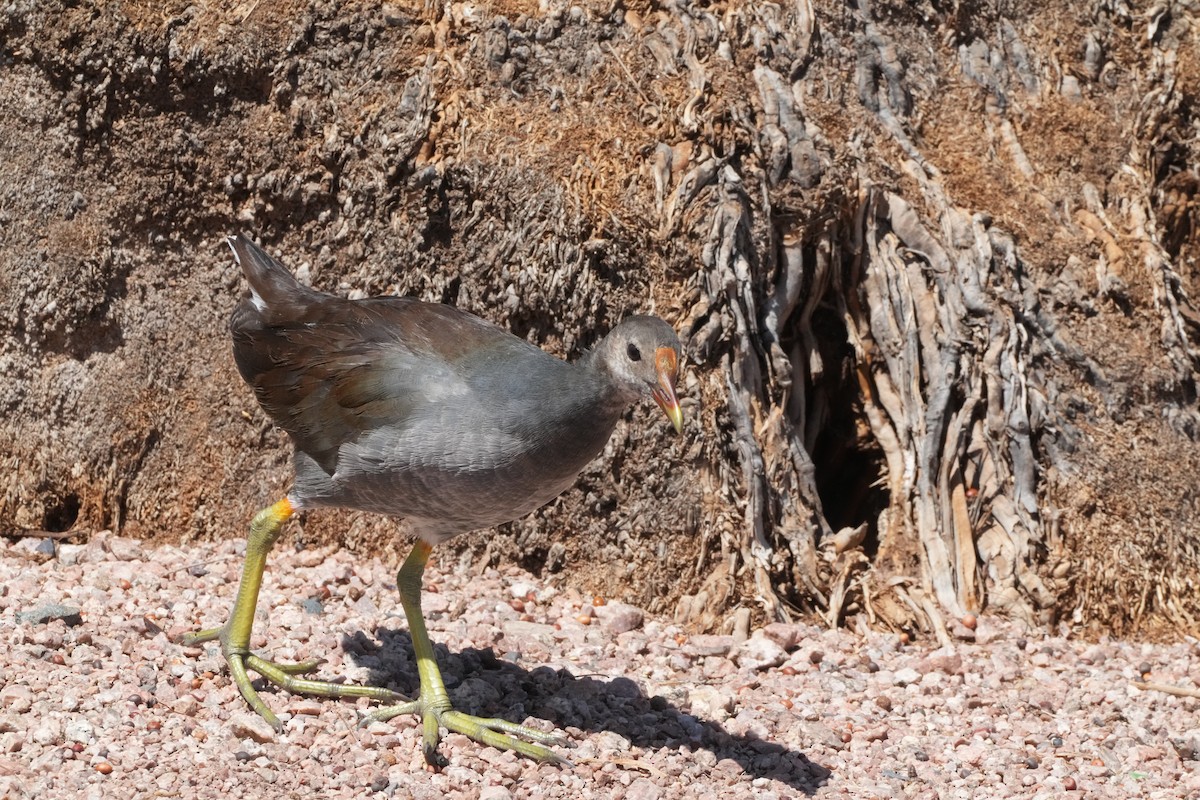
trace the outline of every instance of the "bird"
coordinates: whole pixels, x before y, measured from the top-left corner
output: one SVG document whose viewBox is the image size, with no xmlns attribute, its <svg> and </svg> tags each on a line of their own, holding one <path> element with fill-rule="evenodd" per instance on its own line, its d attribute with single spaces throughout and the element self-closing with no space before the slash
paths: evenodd
<svg viewBox="0 0 1200 800">
<path fill-rule="evenodd" d="M 252 685 L 250 671 L 285 691 L 328 697 L 365 697 L 388 704 L 369 713 L 365 722 L 414 713 L 421 717 L 423 756 L 435 768 L 448 763 L 438 752 L 442 729 L 461 733 L 479 743 L 551 763 L 569 764 L 551 747 L 571 744 L 554 734 L 499 718 L 481 718 L 456 710 L 447 692 L 421 610 L 421 581 L 433 547 L 454 536 L 519 519 L 571 487 L 582 469 L 601 452 L 624 413 L 642 399 L 654 400 L 680 435 L 684 421 L 676 391 L 682 348 L 676 331 L 658 316 L 632 315 L 615 325 L 597 345 L 574 362 L 566 362 L 495 325 L 454 306 L 394 295 L 352 300 L 310 289 L 243 233 L 225 239 L 250 286 L 228 322 L 236 367 L 267 415 L 289 435 L 293 448 L 294 483 L 283 498 L 257 512 L 250 524 L 240 584 L 226 624 L 185 636 L 188 646 L 216 640 L 244 702 L 279 731 L 283 726 Z M 419 675 L 419 695 L 411 700 L 390 689 L 299 677 L 317 669 L 322 660 L 277 664 L 250 651 L 250 639 L 267 557 L 287 521 L 300 511 L 323 507 L 349 508 L 407 519 L 417 537 L 397 576 L 397 586 L 409 628 Z"/>
</svg>

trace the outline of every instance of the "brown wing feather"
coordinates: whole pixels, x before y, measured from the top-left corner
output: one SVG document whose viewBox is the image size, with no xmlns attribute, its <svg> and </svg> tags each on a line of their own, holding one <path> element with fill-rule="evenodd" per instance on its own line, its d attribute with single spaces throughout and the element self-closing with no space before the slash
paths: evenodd
<svg viewBox="0 0 1200 800">
<path fill-rule="evenodd" d="M 542 351 L 479 318 L 449 306 L 421 302 L 410 298 L 380 298 L 352 301 L 318 292 L 297 282 L 292 273 L 243 235 L 227 240 L 250 285 L 251 293 L 235 308 L 230 321 L 234 356 L 239 370 L 267 414 L 291 436 L 297 448 L 308 454 L 332 475 L 341 448 L 365 432 L 384 427 L 393 428 L 398 438 L 413 418 L 442 404 L 448 390 L 472 391 L 468 384 L 482 379 L 515 380 L 508 370 L 478 369 L 483 362 L 523 364 L 532 377 L 538 364 L 560 363 Z M 513 393 L 502 391 L 491 394 L 503 398 Z"/>
<path fill-rule="evenodd" d="M 366 430 L 385 424 L 402 429 L 416 407 L 427 399 L 423 380 L 438 370 L 452 370 L 468 354 L 474 357 L 498 347 L 532 347 L 494 326 L 457 309 L 406 298 L 380 298 L 364 301 L 351 301 L 320 294 L 303 305 L 291 305 L 288 318 L 259 310 L 249 298 L 238 306 L 231 321 L 235 362 L 267 414 L 292 437 L 296 445 L 332 473 L 336 466 L 338 448 Z"/>
</svg>

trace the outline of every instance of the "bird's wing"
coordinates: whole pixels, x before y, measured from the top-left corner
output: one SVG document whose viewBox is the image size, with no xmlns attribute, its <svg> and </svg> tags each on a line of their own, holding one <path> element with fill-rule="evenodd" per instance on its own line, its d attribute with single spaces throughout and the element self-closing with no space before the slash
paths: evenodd
<svg viewBox="0 0 1200 800">
<path fill-rule="evenodd" d="M 311 455 L 331 474 L 337 467 L 338 448 L 368 432 L 389 426 L 398 436 L 433 410 L 472 403 L 471 374 L 480 359 L 553 358 L 493 325 L 452 307 L 402 298 L 380 298 L 358 302 L 323 296 L 283 320 L 276 314 L 268 321 L 249 299 L 236 309 L 232 323 L 234 353 L 240 372 L 272 419 L 290 434 L 299 449 Z"/>
</svg>

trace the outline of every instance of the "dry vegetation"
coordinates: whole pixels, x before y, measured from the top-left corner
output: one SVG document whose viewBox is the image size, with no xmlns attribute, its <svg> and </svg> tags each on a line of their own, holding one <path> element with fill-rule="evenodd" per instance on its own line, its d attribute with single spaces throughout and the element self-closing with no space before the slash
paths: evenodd
<svg viewBox="0 0 1200 800">
<path fill-rule="evenodd" d="M 224 321 L 242 288 L 220 238 L 248 229 L 327 291 L 411 293 L 464 306 L 566 356 L 577 355 L 626 312 L 655 309 L 688 339 L 688 431 L 681 441 L 639 418 L 563 498 L 524 521 L 458 542 L 465 571 L 505 560 L 667 614 L 694 628 L 720 629 L 746 608 L 760 619 L 811 616 L 940 636 L 943 617 L 984 608 L 1039 625 L 1062 621 L 1087 630 L 1174 637 L 1197 630 L 1199 421 L 1196 204 L 1197 16 L 1189 3 L 1040 4 L 972 2 L 604 3 L 239 3 L 9 4 L 0 15 L 0 332 L 0 533 L 117 531 L 162 540 L 238 537 L 251 512 L 286 489 L 287 450 L 233 372 Z M 403 525 L 362 515 L 323 513 L 309 517 L 296 539 L 390 553 Z"/>
</svg>

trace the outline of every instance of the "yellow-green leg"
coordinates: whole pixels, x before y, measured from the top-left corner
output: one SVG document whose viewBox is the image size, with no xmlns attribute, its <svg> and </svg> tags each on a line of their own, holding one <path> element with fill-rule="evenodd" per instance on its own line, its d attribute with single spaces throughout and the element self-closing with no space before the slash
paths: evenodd
<svg viewBox="0 0 1200 800">
<path fill-rule="evenodd" d="M 432 550 L 429 544 L 418 540 L 396 576 L 402 606 L 406 615 L 416 658 L 420 682 L 420 694 L 417 700 L 390 707 L 378 709 L 368 714 L 367 720 L 385 721 L 402 714 L 418 713 L 422 716 L 424 757 L 429 764 L 438 766 L 446 764 L 437 753 L 441 728 L 460 733 L 478 742 L 503 750 L 512 750 L 540 761 L 570 764 L 543 744 L 566 746 L 567 742 L 554 735 L 498 718 L 480 718 L 454 710 L 440 672 L 422 614 L 420 597 L 423 572 Z M 532 741 L 522 741 L 518 736 Z"/>
<path fill-rule="evenodd" d="M 366 697 L 386 702 L 404 699 L 403 695 L 381 687 L 361 686 L 297 678 L 292 676 L 313 671 L 323 662 L 319 659 L 293 664 L 280 664 L 261 658 L 250 651 L 249 644 L 267 556 L 280 534 L 284 525 L 295 512 L 291 503 L 285 498 L 258 513 L 251 522 L 241 580 L 230 618 L 224 626 L 184 636 L 183 644 L 190 645 L 218 639 L 234 681 L 246 702 L 277 730 L 283 727 L 278 718 L 264 703 L 252 685 L 248 670 L 258 673 L 271 683 L 289 692 L 330 697 Z"/>
</svg>

